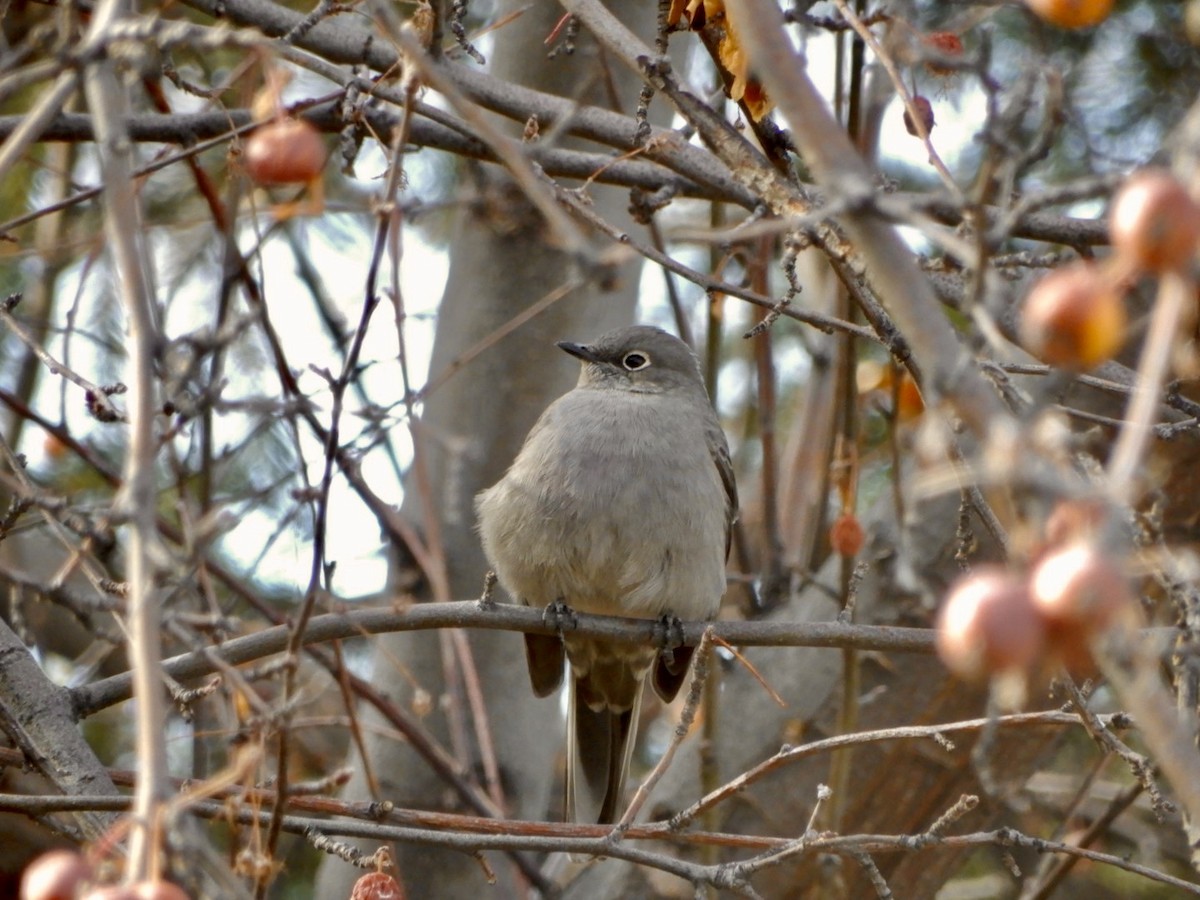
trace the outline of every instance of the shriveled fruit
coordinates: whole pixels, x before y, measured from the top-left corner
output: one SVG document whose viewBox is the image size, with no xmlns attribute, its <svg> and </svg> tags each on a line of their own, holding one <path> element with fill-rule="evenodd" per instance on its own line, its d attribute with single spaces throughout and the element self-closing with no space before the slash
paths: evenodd
<svg viewBox="0 0 1200 900">
<path fill-rule="evenodd" d="M 982 567 L 955 584 L 944 602 L 938 617 L 936 641 L 937 650 L 946 667 L 961 677 L 971 679 L 1031 667 L 1043 648 L 1044 625 L 1034 608 L 1024 578 L 1001 567 Z"/>
<path fill-rule="evenodd" d="M 934 114 L 930 101 L 923 96 L 917 95 L 912 98 L 912 108 L 915 112 L 920 122 L 924 127 L 924 132 L 927 136 L 932 130 L 935 124 Z M 920 136 L 921 132 L 908 109 L 906 109 L 903 116 L 904 123 L 909 135 Z"/>
<path fill-rule="evenodd" d="M 857 516 L 852 512 L 847 511 L 841 514 L 831 527 L 830 532 L 830 545 L 834 552 L 846 558 L 854 558 L 862 548 L 865 540 L 864 530 Z"/>
<path fill-rule="evenodd" d="M 1072 29 L 1094 26 L 1108 17 L 1113 5 L 1113 0 L 1025 0 L 1026 4 L 1033 13 L 1045 21 L 1060 27 Z"/>
<path fill-rule="evenodd" d="M 389 874 L 382 872 L 374 872 L 362 875 L 354 884 L 351 895 L 349 900 L 404 900 L 405 894 L 400 884 Z"/>
<path fill-rule="evenodd" d="M 1200 207 L 1171 173 L 1162 169 L 1147 169 L 1129 176 L 1115 196 L 1109 218 L 1111 240 L 1116 251 L 1127 261 L 1142 270 L 1156 273 L 1185 267 L 1194 258 L 1200 238 Z"/>
<path fill-rule="evenodd" d="M 92 868 L 83 855 L 73 850 L 61 849 L 46 852 L 30 862 L 22 874 L 19 892 L 20 900 L 73 900 L 84 883 L 91 877 Z"/>
<path fill-rule="evenodd" d="M 1119 350 L 1125 339 L 1126 317 L 1123 299 L 1111 279 L 1091 264 L 1080 262 L 1071 264 L 1047 274 L 1033 286 L 1023 306 L 1019 328 L 1020 341 L 1029 352 L 1048 363 L 1075 369 L 1088 369 L 1108 359 Z"/>
<path fill-rule="evenodd" d="M 326 161 L 326 148 L 317 130 L 306 121 L 294 119 L 281 119 L 265 124 L 253 132 L 246 142 L 242 162 L 243 168 L 256 183 L 266 186 L 312 182 L 322 172 Z"/>
</svg>

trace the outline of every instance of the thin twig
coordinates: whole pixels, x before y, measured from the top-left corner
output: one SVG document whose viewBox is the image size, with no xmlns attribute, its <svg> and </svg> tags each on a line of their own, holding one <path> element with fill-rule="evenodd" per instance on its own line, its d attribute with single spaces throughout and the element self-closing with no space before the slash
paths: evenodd
<svg viewBox="0 0 1200 900">
<path fill-rule="evenodd" d="M 43 363 L 52 375 L 60 375 L 65 379 L 77 385 L 85 391 L 88 405 L 97 419 L 103 422 L 128 422 L 127 415 L 112 404 L 110 395 L 118 391 L 95 384 L 80 375 L 64 363 L 59 362 L 38 342 L 34 339 L 20 322 L 13 316 L 12 310 L 20 296 L 12 295 L 0 303 L 0 321 L 28 347 Z"/>
<path fill-rule="evenodd" d="M 925 146 L 930 162 L 955 200 L 962 201 L 962 194 L 948 169 L 933 145 L 928 127 L 923 116 L 915 106 L 912 94 L 908 89 L 891 55 L 879 42 L 869 28 L 845 0 L 834 0 L 835 4 L 845 19 L 871 50 L 887 72 L 894 89 L 901 99 L 911 121 L 918 132 L 918 136 Z"/>
<path fill-rule="evenodd" d="M 1134 393 L 1125 417 L 1125 424 L 1114 446 L 1108 466 L 1108 488 L 1117 503 L 1131 503 L 1140 492 L 1136 477 L 1152 431 L 1152 424 L 1159 405 L 1162 389 L 1178 335 L 1180 322 L 1187 305 L 1196 301 L 1194 283 L 1182 273 L 1168 271 L 1160 278 L 1158 294 L 1144 343 Z"/>
<path fill-rule="evenodd" d="M 708 670 L 713 639 L 712 627 L 708 626 L 694 654 L 692 667 L 689 677 L 689 685 L 680 719 L 673 732 L 671 740 L 661 758 L 639 786 L 622 817 L 613 830 L 613 841 L 619 841 L 637 816 L 650 794 L 672 763 L 679 748 L 691 729 L 695 716 L 701 705 L 702 694 L 708 678 Z"/>
<path fill-rule="evenodd" d="M 89 67 L 84 89 L 95 121 L 104 185 L 105 230 L 115 260 L 120 294 L 127 314 L 130 376 L 129 439 L 123 486 L 115 504 L 128 515 L 130 529 L 126 550 L 129 586 L 128 605 L 129 651 L 137 699 L 137 748 L 140 776 L 135 794 L 135 822 L 130 843 L 130 857 L 125 877 L 128 884 L 160 877 L 162 830 L 157 827 L 160 807 L 166 791 L 165 711 L 161 684 L 160 569 L 162 562 L 156 527 L 156 442 L 154 428 L 157 411 L 154 364 L 159 339 L 150 266 L 135 188 L 133 154 L 124 123 L 130 101 L 119 80 L 115 59 L 103 59 Z M 93 12 L 84 46 L 100 44 L 121 21 L 123 5 L 119 0 L 99 0 Z"/>
</svg>

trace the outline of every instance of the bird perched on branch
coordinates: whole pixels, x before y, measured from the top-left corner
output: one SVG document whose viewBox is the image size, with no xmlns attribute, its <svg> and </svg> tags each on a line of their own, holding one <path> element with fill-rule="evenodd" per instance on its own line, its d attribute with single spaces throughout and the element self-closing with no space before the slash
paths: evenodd
<svg viewBox="0 0 1200 900">
<path fill-rule="evenodd" d="M 548 408 L 533 427 L 512 466 L 496 485 L 480 493 L 476 501 L 484 550 L 502 585 L 517 602 L 532 606 L 560 604 L 585 613 L 647 618 L 711 619 L 717 612 L 725 587 L 725 561 L 738 500 L 727 443 L 704 386 L 697 360 L 687 344 L 658 328 L 637 326 L 609 332 L 591 344 L 560 342 L 558 346 L 582 362 L 578 384 Z M 569 635 L 525 635 L 527 660 L 534 693 L 546 697 L 561 686 L 565 660 L 570 664 L 566 816 L 573 821 L 613 823 L 620 811 L 646 674 L 664 702 L 673 699 L 684 681 L 693 650 L 689 647 L 664 648 Z"/>
</svg>

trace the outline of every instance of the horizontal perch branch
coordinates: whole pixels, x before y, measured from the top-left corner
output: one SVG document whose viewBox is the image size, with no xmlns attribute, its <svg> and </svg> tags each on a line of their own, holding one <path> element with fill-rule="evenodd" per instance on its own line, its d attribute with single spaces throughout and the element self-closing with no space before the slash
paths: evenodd
<svg viewBox="0 0 1200 900">
<path fill-rule="evenodd" d="M 306 645 L 381 633 L 438 628 L 477 628 L 544 634 L 555 634 L 554 624 L 543 620 L 542 610 L 507 604 L 484 605 L 469 601 L 415 604 L 406 608 L 371 608 L 314 616 L 303 635 Z M 820 622 L 815 623 L 727 621 L 712 624 L 716 636 L 738 646 L 804 646 L 904 652 L 933 652 L 934 632 L 927 629 Z M 214 646 L 166 659 L 163 668 L 168 676 L 178 679 L 201 677 L 219 670 L 214 660 L 235 665 L 263 658 L 286 649 L 289 627 L 280 625 Z M 573 633 L 635 643 L 656 642 L 657 621 L 578 614 L 570 629 Z M 72 693 L 76 710 L 85 716 L 131 697 L 128 672 L 77 688 Z M 684 644 L 696 645 L 709 622 L 686 622 L 682 629 Z"/>
<path fill-rule="evenodd" d="M 556 626 L 543 618 L 542 610 L 510 604 L 485 605 L 470 600 L 444 603 L 421 603 L 402 608 L 366 608 L 314 616 L 304 634 L 305 646 L 381 633 L 441 628 L 474 628 L 554 635 Z M 898 652 L 932 653 L 935 645 L 933 629 L 826 622 L 719 621 L 682 623 L 683 644 L 697 645 L 706 627 L 712 627 L 715 636 L 737 646 L 818 647 Z M 279 625 L 217 645 L 169 658 L 162 664 L 166 674 L 175 679 L 198 678 L 219 670 L 215 661 L 235 665 L 261 659 L 286 649 L 288 625 Z M 659 640 L 658 621 L 579 614 L 568 628 L 571 633 L 633 643 L 652 643 Z M 72 690 L 73 705 L 82 717 L 130 698 L 129 674 L 125 672 Z M 1152 629 L 1159 632 L 1165 642 L 1171 629 Z"/>
</svg>

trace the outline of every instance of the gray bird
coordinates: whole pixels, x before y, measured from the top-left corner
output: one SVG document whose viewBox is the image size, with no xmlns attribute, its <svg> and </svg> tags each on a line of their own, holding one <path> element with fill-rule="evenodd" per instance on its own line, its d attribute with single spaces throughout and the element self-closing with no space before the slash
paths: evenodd
<svg viewBox="0 0 1200 900">
<path fill-rule="evenodd" d="M 696 357 L 684 342 L 657 328 L 637 326 L 609 332 L 590 345 L 562 342 L 557 346 L 583 362 L 578 384 L 548 408 L 533 427 L 512 466 L 496 485 L 478 494 L 476 504 L 484 550 L 505 590 L 519 603 L 540 607 L 559 602 L 584 613 L 650 618 L 672 615 L 693 621 L 713 618 L 725 589 L 725 561 L 738 500 L 727 443 L 706 392 Z M 569 820 L 611 823 L 619 815 L 646 674 L 653 669 L 653 688 L 665 702 L 675 697 L 686 675 L 693 648 L 670 650 L 567 635 L 525 635 L 528 667 L 534 692 L 544 698 L 562 685 L 564 655 L 570 666 L 566 813 Z"/>
</svg>

